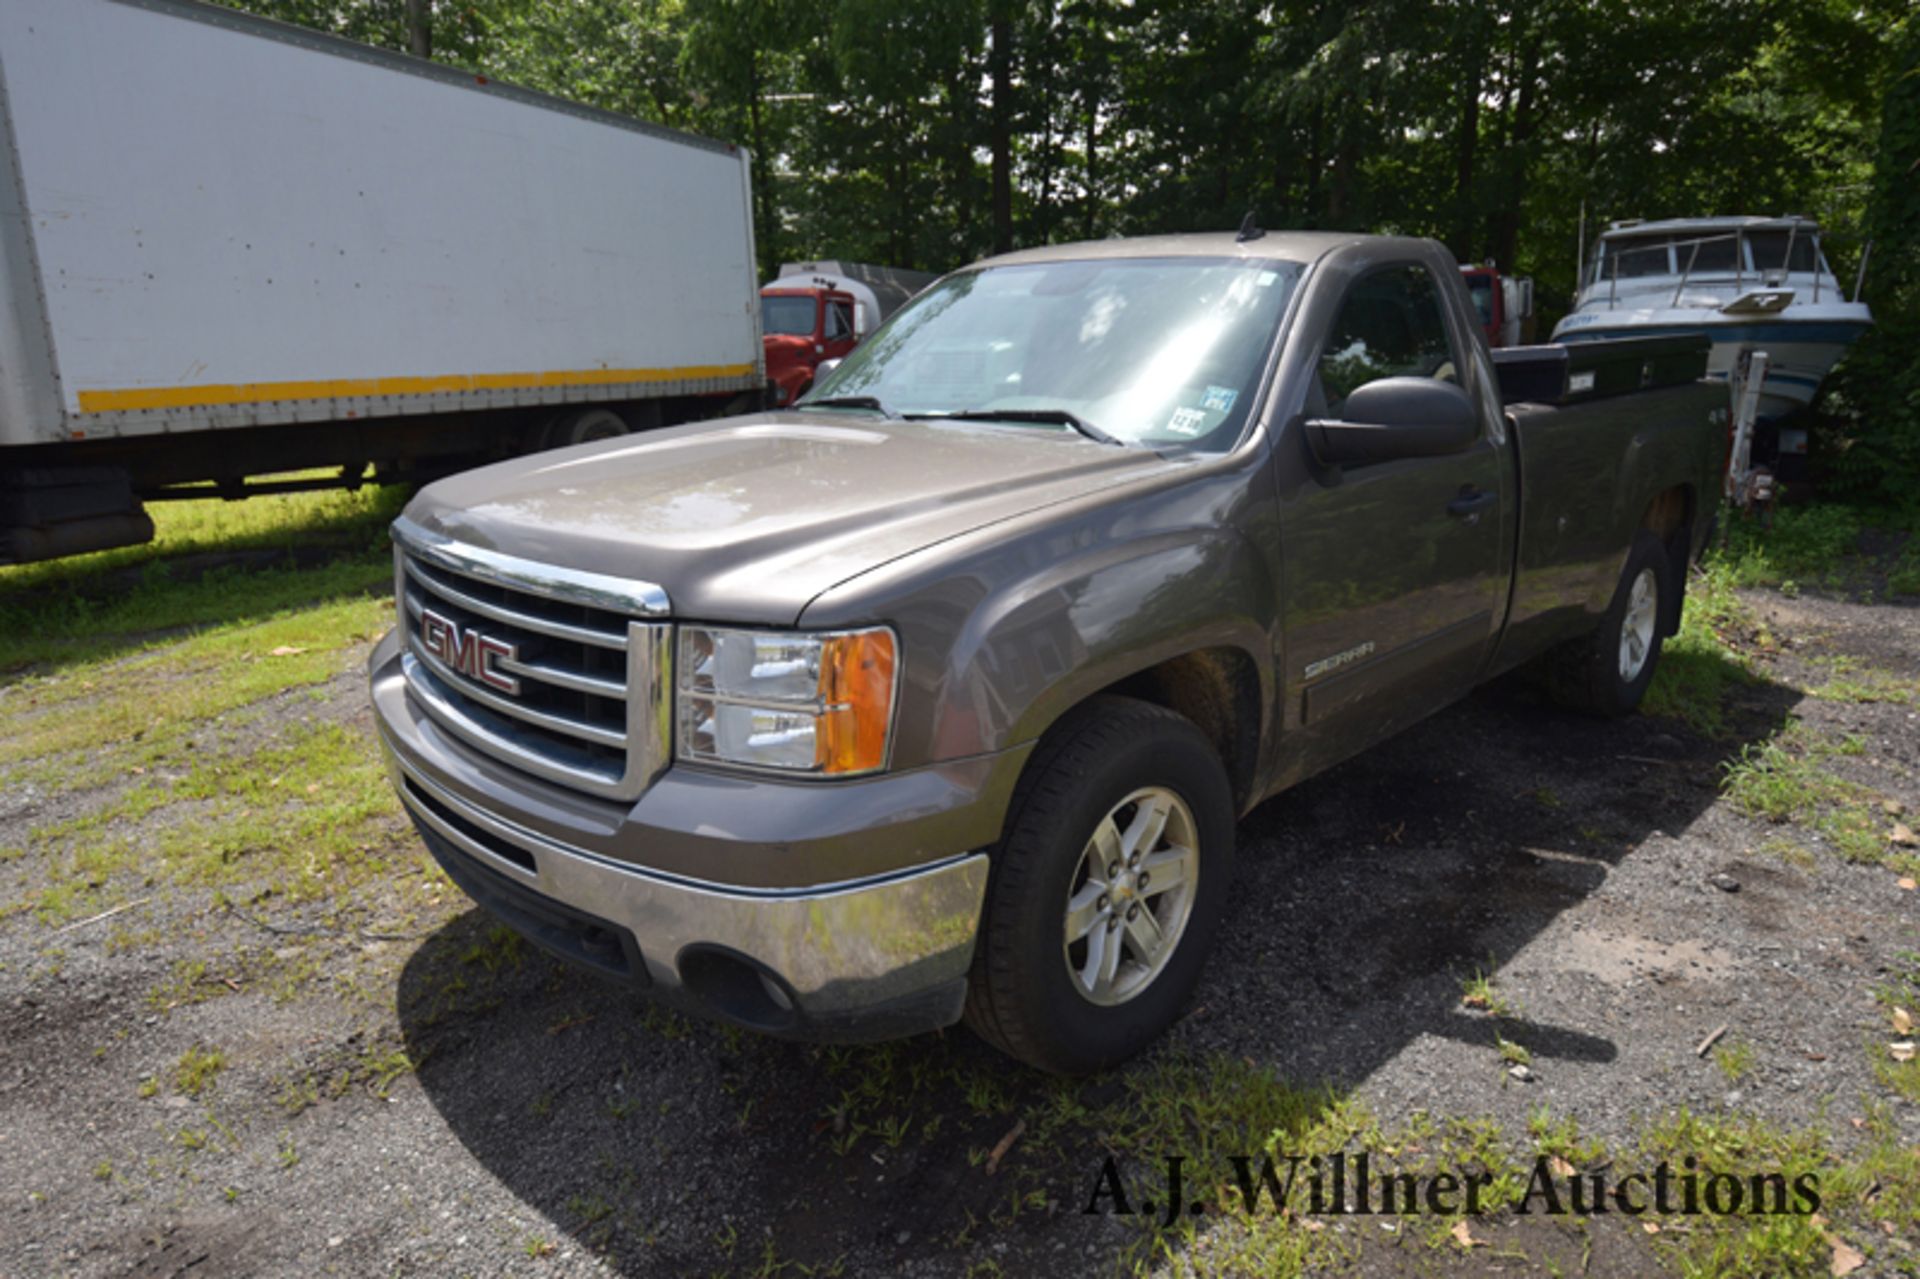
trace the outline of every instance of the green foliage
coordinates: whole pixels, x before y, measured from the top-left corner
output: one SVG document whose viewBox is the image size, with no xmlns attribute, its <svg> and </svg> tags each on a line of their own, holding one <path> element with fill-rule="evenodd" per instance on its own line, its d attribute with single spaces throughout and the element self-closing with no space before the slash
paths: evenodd
<svg viewBox="0 0 1920 1279">
<path fill-rule="evenodd" d="M 1590 236 L 1607 218 L 1799 211 L 1823 219 L 1828 254 L 1849 283 L 1866 236 L 1875 237 L 1870 297 L 1882 328 L 1853 354 L 1831 390 L 1844 481 L 1877 497 L 1920 468 L 1920 368 L 1904 357 L 1920 334 L 1920 84 L 1915 77 L 1916 26 L 1906 0 L 1650 0 L 1628 6 L 1576 0 L 1342 0 L 941 0 L 440 0 L 426 33 L 434 58 L 538 89 L 741 143 L 752 149 L 761 271 L 787 258 L 842 257 L 945 270 L 1001 245 L 1234 226 L 1249 208 L 1269 227 L 1328 227 L 1440 236 L 1464 261 L 1487 258 L 1538 280 L 1543 324 L 1570 301 L 1582 218 Z M 404 0 L 226 0 L 255 11 L 393 48 L 418 47 Z M 990 196 L 996 170 L 1012 188 L 1004 210 Z"/>
<path fill-rule="evenodd" d="M 1891 57 L 1894 67 L 1883 108 L 1866 228 L 1874 241 L 1866 296 L 1875 313 L 1876 327 L 1851 350 L 1828 382 L 1823 400 L 1833 425 L 1820 453 L 1830 459 L 1830 480 L 1851 496 L 1920 512 L 1915 483 L 1920 474 L 1920 363 L 1913 354 L 1920 341 L 1920 19 L 1908 18 L 1898 34 Z"/>
<path fill-rule="evenodd" d="M 1743 560 L 1716 555 L 1690 580 L 1679 632 L 1668 639 L 1642 707 L 1645 713 L 1681 719 L 1700 732 L 1717 736 L 1724 730 L 1726 700 L 1738 685 L 1751 682 L 1753 678 L 1734 636 L 1751 626 L 1751 615 L 1734 591 Z"/>
<path fill-rule="evenodd" d="M 1724 560 L 1734 585 L 1744 587 L 1777 585 L 1785 581 L 1813 582 L 1841 570 L 1847 558 L 1858 552 L 1862 523 L 1858 512 L 1844 505 L 1784 508 L 1774 513 L 1770 526 L 1763 528 L 1748 520 L 1729 518 L 1727 551 Z"/>
<path fill-rule="evenodd" d="M 188 1049 L 181 1057 L 175 1067 L 174 1081 L 177 1091 L 186 1096 L 196 1097 L 210 1087 L 218 1073 L 226 1067 L 225 1054 L 218 1049 L 204 1049 L 196 1045 Z"/>
</svg>

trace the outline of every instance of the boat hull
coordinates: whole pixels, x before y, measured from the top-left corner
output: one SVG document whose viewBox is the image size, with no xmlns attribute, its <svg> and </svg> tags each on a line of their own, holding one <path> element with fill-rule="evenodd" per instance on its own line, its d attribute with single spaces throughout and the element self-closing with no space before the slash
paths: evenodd
<svg viewBox="0 0 1920 1279">
<path fill-rule="evenodd" d="M 1712 340 L 1707 376 L 1724 380 L 1747 352 L 1765 351 L 1769 358 L 1769 369 L 1761 390 L 1759 409 L 1762 419 L 1776 420 L 1810 404 L 1824 378 L 1850 344 L 1871 326 L 1865 307 L 1839 303 L 1829 315 L 1728 316 L 1719 311 L 1675 310 L 1578 312 L 1565 318 L 1554 331 L 1553 341 L 1567 343 L 1625 337 L 1642 337 L 1700 333 Z"/>
</svg>

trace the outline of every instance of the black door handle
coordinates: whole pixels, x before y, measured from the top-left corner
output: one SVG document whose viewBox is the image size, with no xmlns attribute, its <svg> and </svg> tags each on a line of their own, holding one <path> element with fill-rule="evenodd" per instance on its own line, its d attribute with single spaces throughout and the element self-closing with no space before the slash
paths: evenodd
<svg viewBox="0 0 1920 1279">
<path fill-rule="evenodd" d="M 1463 517 L 1470 523 L 1476 523 L 1480 512 L 1491 507 L 1497 503 L 1499 495 L 1495 492 L 1479 491 L 1469 488 L 1462 490 L 1459 496 L 1450 501 L 1447 508 L 1449 514 L 1458 517 Z"/>
</svg>

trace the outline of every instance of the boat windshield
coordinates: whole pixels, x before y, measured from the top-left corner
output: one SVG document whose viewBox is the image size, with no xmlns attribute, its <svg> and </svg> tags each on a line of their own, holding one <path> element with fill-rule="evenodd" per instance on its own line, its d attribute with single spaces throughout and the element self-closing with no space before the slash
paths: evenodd
<svg viewBox="0 0 1920 1279">
<path fill-rule="evenodd" d="M 1745 237 L 1754 269 L 1766 271 L 1780 271 L 1783 267 L 1790 272 L 1812 272 L 1818 269 L 1815 263 L 1815 247 L 1812 237 L 1805 233 L 1791 236 L 1791 255 L 1789 259 L 1789 233 L 1784 231 L 1751 232 Z"/>
<path fill-rule="evenodd" d="M 1192 256 L 1069 260 L 990 266 L 953 275 L 907 304 L 808 397 L 819 408 L 882 412 L 905 418 L 958 418 L 1053 429 L 1074 429 L 1121 444 L 1223 450 L 1235 443 L 1253 402 L 1285 308 L 1303 270 L 1297 263 Z"/>
<path fill-rule="evenodd" d="M 1684 276 L 1693 280 L 1750 275 L 1761 276 L 1783 272 L 1832 274 L 1818 248 L 1818 231 L 1804 226 L 1796 230 L 1780 229 L 1665 233 L 1603 237 L 1590 269 L 1588 285 L 1665 276 Z"/>
</svg>

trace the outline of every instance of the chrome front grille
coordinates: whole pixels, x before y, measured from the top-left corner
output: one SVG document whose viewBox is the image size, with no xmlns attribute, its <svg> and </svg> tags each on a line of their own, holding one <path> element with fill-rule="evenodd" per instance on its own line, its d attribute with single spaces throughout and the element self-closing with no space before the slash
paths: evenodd
<svg viewBox="0 0 1920 1279">
<path fill-rule="evenodd" d="M 670 752 L 671 626 L 660 619 L 670 611 L 663 591 L 650 584 L 543 565 L 451 541 L 403 518 L 395 522 L 396 595 L 406 642 L 402 663 L 410 694 L 442 728 L 481 752 L 533 775 L 602 797 L 636 799 L 666 765 Z"/>
</svg>

